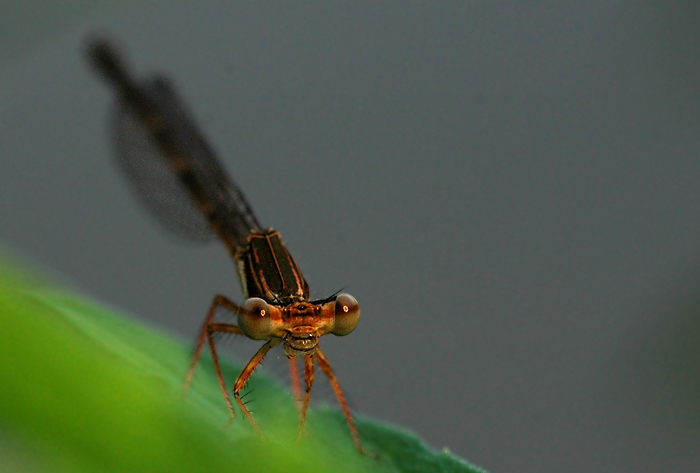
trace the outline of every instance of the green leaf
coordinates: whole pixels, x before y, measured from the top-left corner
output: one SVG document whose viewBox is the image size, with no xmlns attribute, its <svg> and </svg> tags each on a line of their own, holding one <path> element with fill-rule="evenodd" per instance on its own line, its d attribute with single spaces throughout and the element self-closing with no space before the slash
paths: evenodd
<svg viewBox="0 0 700 473">
<path fill-rule="evenodd" d="M 203 357 L 190 389 L 182 396 L 182 387 L 192 348 L 69 291 L 54 288 L 5 263 L 0 269 L 0 464 L 6 472 L 50 471 L 55 472 L 244 472 L 248 471 L 421 472 L 473 472 L 482 471 L 447 453 L 434 453 L 412 434 L 367 419 L 358 419 L 358 428 L 365 448 L 378 456 L 377 460 L 357 453 L 342 413 L 324 408 L 310 411 L 305 435 L 295 443 L 299 417 L 292 397 L 274 381 L 255 374 L 249 383 L 256 392 L 255 417 L 267 438 L 260 441 L 239 412 L 231 423 L 209 358 Z M 224 378 L 234 380 L 240 367 L 224 363 Z"/>
</svg>

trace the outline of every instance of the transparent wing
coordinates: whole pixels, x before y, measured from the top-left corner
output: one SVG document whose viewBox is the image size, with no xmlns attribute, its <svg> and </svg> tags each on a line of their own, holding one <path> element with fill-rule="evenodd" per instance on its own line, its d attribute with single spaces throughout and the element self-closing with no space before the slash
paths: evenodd
<svg viewBox="0 0 700 473">
<path fill-rule="evenodd" d="M 206 240 L 217 234 L 226 242 L 235 246 L 244 244 L 251 229 L 260 231 L 260 226 L 241 191 L 228 176 L 186 112 L 171 86 L 160 77 L 149 82 L 138 86 L 138 93 L 130 95 L 128 101 L 120 95 L 115 118 L 115 131 L 118 157 L 121 165 L 144 202 L 167 229 L 192 240 Z"/>
<path fill-rule="evenodd" d="M 119 162 L 142 201 L 160 223 L 169 231 L 182 237 L 195 241 L 206 241 L 216 237 L 207 220 L 189 194 L 187 188 L 172 171 L 167 161 L 163 159 L 156 145 L 133 113 L 123 108 L 119 108 L 114 111 L 114 128 Z"/>
</svg>

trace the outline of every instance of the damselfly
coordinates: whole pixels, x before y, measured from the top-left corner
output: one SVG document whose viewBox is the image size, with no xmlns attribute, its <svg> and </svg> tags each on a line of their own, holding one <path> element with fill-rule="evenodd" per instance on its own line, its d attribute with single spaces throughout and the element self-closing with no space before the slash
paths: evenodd
<svg viewBox="0 0 700 473">
<path fill-rule="evenodd" d="M 245 299 L 241 306 L 218 294 L 211 305 L 200 333 L 185 383 L 185 389 L 189 386 L 205 343 L 209 346 L 218 380 L 230 415 L 234 417 L 234 409 L 219 366 L 214 336 L 216 332 L 238 334 L 265 342 L 239 374 L 233 386 L 233 398 L 254 430 L 262 436 L 256 422 L 241 398 L 241 392 L 253 373 L 270 349 L 282 343 L 292 374 L 293 388 L 300 410 L 299 435 L 303 430 L 313 382 L 315 363 L 328 376 L 345 416 L 356 447 L 364 453 L 355 425 L 342 391 L 327 359 L 319 347 L 319 337 L 329 333 L 339 336 L 350 334 L 358 324 L 360 311 L 357 301 L 347 293 L 335 294 L 323 300 L 309 301 L 309 288 L 298 267 L 283 243 L 278 232 L 260 225 L 241 191 L 227 174 L 202 136 L 169 82 L 158 74 L 144 81 L 134 81 L 111 45 L 103 40 L 96 40 L 89 47 L 89 61 L 116 92 L 116 113 L 114 123 L 119 161 L 146 204 L 168 228 L 191 239 L 219 238 L 228 249 L 235 263 Z M 237 325 L 213 321 L 219 307 L 237 314 Z M 303 358 L 305 391 L 302 401 L 295 357 Z"/>
</svg>

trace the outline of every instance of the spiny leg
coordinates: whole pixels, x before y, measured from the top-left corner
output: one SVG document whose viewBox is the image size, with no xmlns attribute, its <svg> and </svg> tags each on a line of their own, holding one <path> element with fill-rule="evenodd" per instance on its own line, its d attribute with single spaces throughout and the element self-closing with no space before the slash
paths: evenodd
<svg viewBox="0 0 700 473">
<path fill-rule="evenodd" d="M 232 419 L 234 415 L 232 404 L 228 395 L 219 364 L 214 341 L 212 334 L 216 332 L 240 334 L 244 334 L 236 325 L 219 323 L 212 322 L 214 316 L 218 307 L 223 307 L 234 313 L 238 312 L 238 306 L 222 295 L 217 295 L 211 305 L 199 336 L 194 354 L 192 358 L 182 393 L 184 395 L 190 384 L 205 342 L 207 339 L 211 352 L 213 362 L 219 383 Z"/>
<path fill-rule="evenodd" d="M 369 456 L 374 457 L 376 456 L 364 450 L 361 444 L 358 433 L 351 414 L 339 384 L 332 370 L 328 361 L 325 356 L 318 347 L 314 356 L 321 369 L 328 377 L 337 397 L 345 416 L 355 444 L 357 449 L 360 453 Z"/>
<path fill-rule="evenodd" d="M 238 306 L 223 295 L 217 295 L 213 300 L 201 329 L 193 356 L 191 361 L 183 390 L 183 394 L 187 390 L 193 377 L 203 347 L 214 316 L 218 307 L 223 307 L 235 314 L 238 312 Z M 242 332 L 236 327 L 237 331 L 233 331 L 232 333 L 238 333 L 242 334 Z M 232 328 L 236 326 L 231 325 Z"/>
<path fill-rule="evenodd" d="M 263 438 L 262 433 L 253 418 L 250 412 L 241 399 L 240 392 L 250 378 L 254 371 L 270 349 L 277 345 L 281 341 L 278 339 L 274 339 L 265 343 L 245 366 L 234 383 L 233 393 L 237 403 L 248 420 L 253 430 L 257 433 L 259 437 Z"/>
<path fill-rule="evenodd" d="M 314 365 L 313 356 L 304 356 L 305 370 L 305 396 L 303 405 L 300 412 L 300 423 L 297 438 L 297 442 L 302 434 L 305 422 L 307 412 L 310 400 L 311 389 L 314 381 Z"/>
<path fill-rule="evenodd" d="M 233 407 L 227 392 L 225 383 L 222 374 L 218 360 L 218 356 L 216 352 L 214 339 L 211 332 L 207 331 L 207 337 L 210 349 L 215 370 L 219 383 L 221 389 L 231 418 L 232 419 L 234 418 L 234 414 Z"/>
</svg>

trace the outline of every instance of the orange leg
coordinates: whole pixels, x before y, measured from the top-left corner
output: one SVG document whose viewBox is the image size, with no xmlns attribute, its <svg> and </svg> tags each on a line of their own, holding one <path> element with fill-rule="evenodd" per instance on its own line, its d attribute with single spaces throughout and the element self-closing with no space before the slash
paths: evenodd
<svg viewBox="0 0 700 473">
<path fill-rule="evenodd" d="M 230 414 L 233 419 L 234 413 L 233 408 L 225 386 L 218 359 L 213 338 L 213 333 L 218 332 L 239 334 L 243 335 L 243 333 L 236 325 L 219 323 L 212 322 L 217 308 L 223 307 L 236 314 L 238 310 L 238 306 L 222 295 L 217 295 L 211 305 L 203 325 L 199 336 L 194 354 L 192 358 L 182 393 L 184 394 L 188 388 L 194 375 L 195 370 L 205 342 L 208 341 L 217 377 L 225 399 Z"/>
<path fill-rule="evenodd" d="M 297 405 L 298 410 L 301 406 L 301 398 L 296 359 L 296 357 L 291 354 L 288 358 L 290 369 L 290 376 L 292 385 L 292 389 Z"/>
<path fill-rule="evenodd" d="M 314 362 L 312 356 L 304 356 L 305 368 L 305 396 L 303 405 L 300 412 L 300 423 L 297 437 L 297 441 L 301 436 L 304 426 L 307 412 L 310 400 L 311 390 L 314 379 Z"/>
<path fill-rule="evenodd" d="M 328 361 L 319 348 L 317 348 L 314 356 L 321 369 L 328 377 L 337 397 L 345 416 L 355 444 L 358 451 L 362 454 L 373 457 L 375 456 L 362 448 L 358 433 L 351 414 L 339 384 L 332 370 Z"/>
<path fill-rule="evenodd" d="M 263 437 L 261 432 L 248 409 L 243 402 L 240 396 L 240 392 L 250 378 L 256 368 L 270 349 L 277 345 L 281 341 L 278 339 L 274 339 L 265 343 L 245 366 L 234 383 L 233 393 L 237 403 L 248 420 L 251 426 L 260 437 Z"/>
</svg>

